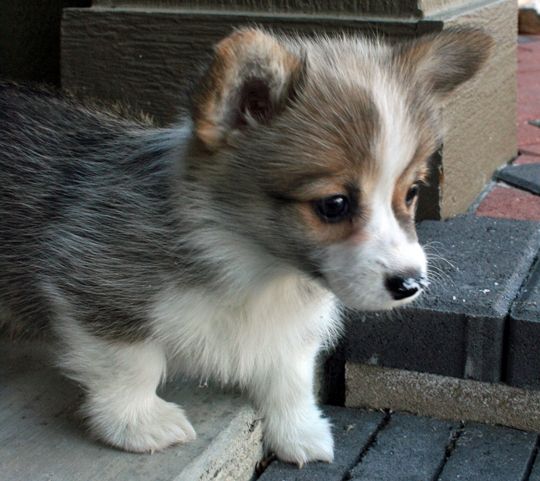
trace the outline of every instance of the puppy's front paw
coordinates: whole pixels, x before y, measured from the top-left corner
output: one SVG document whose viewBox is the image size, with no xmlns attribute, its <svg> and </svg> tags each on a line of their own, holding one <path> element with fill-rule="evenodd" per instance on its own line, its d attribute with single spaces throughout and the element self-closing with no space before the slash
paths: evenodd
<svg viewBox="0 0 540 481">
<path fill-rule="evenodd" d="M 87 411 L 90 415 L 90 425 L 92 430 L 107 443 L 124 450 L 134 452 L 152 452 L 164 449 L 175 444 L 187 442 L 196 438 L 196 433 L 180 407 L 173 403 L 167 402 L 156 396 L 145 403 L 129 404 L 121 411 L 113 409 L 96 411 L 95 406 L 87 405 Z"/>
<path fill-rule="evenodd" d="M 319 411 L 316 410 L 307 417 L 299 416 L 302 422 L 292 423 L 289 420 L 276 423 L 271 422 L 267 424 L 266 440 L 268 447 L 275 452 L 279 459 L 302 466 L 307 462 L 316 461 L 332 462 L 334 458 L 333 439 L 331 432 L 330 424 L 327 419 L 321 418 Z"/>
</svg>

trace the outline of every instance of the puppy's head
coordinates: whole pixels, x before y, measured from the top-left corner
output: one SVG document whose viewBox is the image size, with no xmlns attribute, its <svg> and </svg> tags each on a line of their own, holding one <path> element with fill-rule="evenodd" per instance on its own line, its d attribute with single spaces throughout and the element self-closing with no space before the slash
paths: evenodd
<svg viewBox="0 0 540 481">
<path fill-rule="evenodd" d="M 419 184 L 425 179 L 428 159 L 441 146 L 439 104 L 460 84 L 473 76 L 487 58 L 493 40 L 478 30 L 454 30 L 392 46 L 380 42 L 349 38 L 301 40 L 275 36 L 256 29 L 241 29 L 217 44 L 214 60 L 194 100 L 193 118 L 196 136 L 206 152 L 191 169 L 209 188 L 225 225 L 279 259 L 319 279 L 349 307 L 367 310 L 392 308 L 415 298 L 426 284 L 426 258 L 416 236 L 414 222 Z"/>
</svg>

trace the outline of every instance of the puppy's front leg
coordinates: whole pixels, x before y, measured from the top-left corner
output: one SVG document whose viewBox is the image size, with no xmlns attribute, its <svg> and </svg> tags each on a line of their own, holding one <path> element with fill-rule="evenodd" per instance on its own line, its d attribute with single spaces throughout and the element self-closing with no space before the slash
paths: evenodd
<svg viewBox="0 0 540 481">
<path fill-rule="evenodd" d="M 329 462 L 333 461 L 333 441 L 329 421 L 321 416 L 321 410 L 317 407 L 313 389 L 316 354 L 318 350 L 318 345 L 299 353 L 281 353 L 271 360 L 271 364 L 266 371 L 254 381 L 252 388 L 253 395 L 264 419 L 264 437 L 266 447 L 275 453 L 282 460 L 302 465 L 307 462 L 316 460 Z"/>
<path fill-rule="evenodd" d="M 135 452 L 151 452 L 166 448 L 171 445 L 195 439 L 196 434 L 181 408 L 175 404 L 165 401 L 156 394 L 157 387 L 165 373 L 166 359 L 162 348 L 157 344 L 149 341 L 133 343 L 103 340 L 87 332 L 74 323 L 62 330 L 65 350 L 60 362 L 71 377 L 82 384 L 86 391 L 86 397 L 83 407 L 83 411 L 93 432 L 107 443 L 122 449 Z"/>
</svg>

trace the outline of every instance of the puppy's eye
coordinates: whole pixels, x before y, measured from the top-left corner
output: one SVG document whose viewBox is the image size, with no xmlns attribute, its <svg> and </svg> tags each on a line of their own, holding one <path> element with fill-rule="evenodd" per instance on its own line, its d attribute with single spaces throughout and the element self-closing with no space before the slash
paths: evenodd
<svg viewBox="0 0 540 481">
<path fill-rule="evenodd" d="M 405 202 L 407 206 L 411 206 L 414 201 L 418 195 L 419 191 L 419 187 L 417 184 L 413 184 L 409 189 L 407 193 L 405 198 Z"/>
<path fill-rule="evenodd" d="M 350 203 L 348 197 L 341 195 L 335 195 L 323 198 L 314 202 L 314 207 L 315 211 L 320 218 L 326 222 L 331 223 L 339 222 L 349 216 L 350 212 Z"/>
</svg>

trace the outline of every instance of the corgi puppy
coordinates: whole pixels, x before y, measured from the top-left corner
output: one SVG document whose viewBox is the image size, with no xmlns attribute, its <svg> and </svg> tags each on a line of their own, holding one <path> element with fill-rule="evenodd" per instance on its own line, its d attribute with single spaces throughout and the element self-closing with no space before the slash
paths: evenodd
<svg viewBox="0 0 540 481">
<path fill-rule="evenodd" d="M 414 219 L 419 185 L 426 175 L 428 157 L 441 146 L 440 104 L 458 85 L 472 77 L 486 60 L 493 40 L 477 29 L 452 30 L 393 45 L 381 41 L 350 37 L 293 38 L 246 27 L 236 31 L 216 45 L 213 59 L 193 96 L 190 117 L 169 128 L 156 128 L 88 108 L 50 92 L 0 83 L 0 309 L 22 329 L 49 325 L 59 342 L 58 362 L 66 374 L 85 388 L 84 410 L 90 429 L 106 443 L 128 451 L 150 452 L 195 439 L 196 433 L 181 407 L 157 396 L 157 385 L 178 373 L 235 384 L 247 392 L 263 418 L 265 446 L 283 460 L 301 465 L 313 460 L 333 461 L 333 443 L 329 421 L 322 417 L 313 392 L 316 355 L 339 335 L 341 306 L 365 311 L 393 309 L 414 300 L 427 284 L 426 257 L 416 238 Z"/>
</svg>

